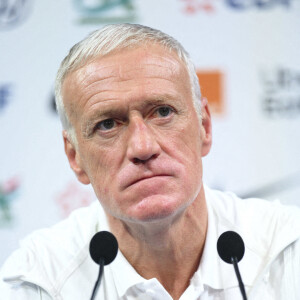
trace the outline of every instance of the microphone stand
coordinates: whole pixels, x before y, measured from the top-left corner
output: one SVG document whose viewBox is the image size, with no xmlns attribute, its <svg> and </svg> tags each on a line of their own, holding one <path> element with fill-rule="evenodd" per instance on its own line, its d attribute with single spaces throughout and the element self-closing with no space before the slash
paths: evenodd
<svg viewBox="0 0 300 300">
<path fill-rule="evenodd" d="M 92 293 L 91 300 L 94 300 L 96 295 L 101 282 L 102 274 L 103 274 L 104 266 L 105 261 L 103 257 L 100 257 L 99 262 L 100 267 L 99 268 L 99 272 L 98 277 L 97 279 Z"/>
<path fill-rule="evenodd" d="M 239 271 L 238 265 L 238 261 L 236 256 L 232 256 L 231 259 L 231 263 L 233 264 L 234 268 L 238 281 L 240 289 L 243 299 L 243 300 L 247 300 L 247 298 L 243 282 L 242 283 L 242 279 Z"/>
</svg>

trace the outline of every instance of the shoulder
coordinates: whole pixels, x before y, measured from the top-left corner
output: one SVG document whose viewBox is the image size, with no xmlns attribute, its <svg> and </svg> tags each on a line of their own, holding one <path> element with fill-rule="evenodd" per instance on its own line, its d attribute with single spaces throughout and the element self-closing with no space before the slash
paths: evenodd
<svg viewBox="0 0 300 300">
<path fill-rule="evenodd" d="M 269 263 L 261 274 L 257 279 L 254 286 L 250 292 L 249 299 L 276 299 L 280 300 L 291 299 L 296 300 L 300 299 L 300 279 L 299 275 L 300 263 L 300 240 L 298 237 L 294 242 L 290 244 L 282 251 Z"/>
<path fill-rule="evenodd" d="M 97 231 L 102 230 L 101 225 L 105 226 L 106 222 L 104 213 L 99 203 L 97 201 L 88 207 L 79 209 L 75 211 L 65 220 L 49 228 L 39 230 L 34 232 L 20 242 L 21 247 L 10 256 L 5 263 L 1 271 L 1 277 L 7 282 L 14 285 L 23 282 L 30 282 L 40 286 L 50 294 L 55 294 L 61 282 L 83 262 L 89 254 L 88 247 L 91 238 Z"/>
<path fill-rule="evenodd" d="M 223 228 L 228 228 L 228 230 L 235 230 L 241 233 L 249 246 L 256 252 L 263 254 L 274 255 L 280 252 L 287 246 L 292 243 L 300 237 L 300 208 L 295 206 L 289 206 L 283 205 L 278 201 L 273 202 L 256 198 L 242 199 L 233 193 L 229 192 L 223 192 L 210 189 L 205 187 L 206 200 L 215 217 L 217 223 L 221 223 Z"/>
<path fill-rule="evenodd" d="M 72 258 L 77 256 L 88 244 L 91 238 L 101 227 L 101 223 L 106 224 L 104 214 L 98 202 L 94 202 L 89 206 L 75 210 L 68 218 L 58 223 L 51 227 L 38 230 L 28 236 L 20 242 L 21 250 L 23 249 L 38 255 L 44 263 L 48 257 L 52 263 L 55 258 L 57 263 L 64 264 Z"/>
</svg>

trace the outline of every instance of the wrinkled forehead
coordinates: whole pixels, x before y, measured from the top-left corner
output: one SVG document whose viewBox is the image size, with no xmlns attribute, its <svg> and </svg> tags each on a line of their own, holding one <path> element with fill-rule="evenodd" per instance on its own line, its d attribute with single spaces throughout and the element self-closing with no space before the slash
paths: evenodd
<svg viewBox="0 0 300 300">
<path fill-rule="evenodd" d="M 174 51 L 170 51 L 158 45 L 143 45 L 137 48 L 128 48 L 117 51 L 104 56 L 94 58 L 80 68 L 68 74 L 65 79 L 62 88 L 62 93 L 66 109 L 70 115 L 75 112 L 75 107 L 79 104 L 78 100 L 88 97 L 92 87 L 98 84 L 106 84 L 117 81 L 121 83 L 130 81 L 134 84 L 139 82 L 139 80 L 149 81 L 158 78 L 168 81 L 172 80 L 184 85 L 190 90 L 189 78 L 187 70 L 185 65 Z"/>
<path fill-rule="evenodd" d="M 165 74 L 171 76 L 180 72 L 180 69 L 186 69 L 186 67 L 175 51 L 166 49 L 157 44 L 151 45 L 147 44 L 143 44 L 136 47 L 128 47 L 120 50 L 116 50 L 104 56 L 97 56 L 89 60 L 82 66 L 67 74 L 65 80 L 70 77 L 78 78 L 82 81 L 82 77 L 88 79 L 97 76 L 102 76 L 105 78 L 118 76 L 127 80 L 127 77 L 134 76 L 134 73 L 140 72 L 144 69 L 146 73 L 154 67 L 160 67 L 167 73 Z"/>
</svg>

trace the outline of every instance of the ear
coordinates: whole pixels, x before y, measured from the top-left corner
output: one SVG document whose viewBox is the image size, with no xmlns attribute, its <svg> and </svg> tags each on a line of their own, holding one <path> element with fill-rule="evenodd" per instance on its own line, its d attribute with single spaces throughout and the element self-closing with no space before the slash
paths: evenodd
<svg viewBox="0 0 300 300">
<path fill-rule="evenodd" d="M 84 184 L 88 184 L 91 182 L 90 181 L 82 166 L 82 163 L 79 152 L 78 152 L 73 144 L 69 139 L 67 131 L 63 131 L 64 146 L 65 152 L 66 154 L 71 168 L 74 172 L 80 182 Z"/>
<path fill-rule="evenodd" d="M 209 152 L 211 148 L 212 142 L 212 130 L 211 117 L 207 99 L 206 98 L 202 98 L 201 102 L 202 122 L 201 128 L 202 136 L 202 157 L 206 156 Z"/>
</svg>

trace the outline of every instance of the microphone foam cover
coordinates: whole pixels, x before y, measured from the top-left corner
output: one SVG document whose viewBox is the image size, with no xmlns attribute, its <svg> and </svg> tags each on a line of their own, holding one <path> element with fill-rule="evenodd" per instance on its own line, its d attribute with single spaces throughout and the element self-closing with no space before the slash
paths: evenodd
<svg viewBox="0 0 300 300">
<path fill-rule="evenodd" d="M 117 240 L 113 234 L 107 231 L 100 231 L 102 232 L 97 232 L 93 237 L 90 242 L 89 248 L 90 254 L 93 260 L 98 264 L 99 264 L 100 258 L 104 258 L 104 265 L 107 265 L 111 263 L 115 258 L 117 254 L 118 250 L 118 244 Z"/>
<path fill-rule="evenodd" d="M 240 235 L 233 231 L 228 231 L 221 234 L 217 242 L 217 249 L 218 253 L 222 260 L 226 262 L 227 263 L 232 264 L 231 258 L 236 257 L 238 262 L 242 259 L 244 255 L 245 249 L 244 243 Z"/>
</svg>

